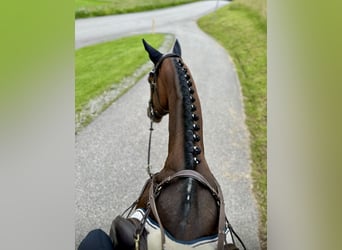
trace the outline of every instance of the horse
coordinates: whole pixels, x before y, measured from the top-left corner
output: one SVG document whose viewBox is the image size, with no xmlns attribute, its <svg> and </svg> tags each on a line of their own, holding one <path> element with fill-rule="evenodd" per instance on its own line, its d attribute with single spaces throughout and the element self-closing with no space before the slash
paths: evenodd
<svg viewBox="0 0 342 250">
<path fill-rule="evenodd" d="M 169 115 L 169 130 L 168 153 L 165 163 L 161 171 L 153 175 L 148 179 L 136 201 L 131 205 L 130 217 L 126 218 L 119 216 L 113 221 L 110 233 L 115 249 L 187 249 L 191 247 L 198 247 L 198 249 L 237 249 L 232 232 L 238 237 L 232 228 L 225 215 L 223 195 L 219 184 L 208 166 L 205 156 L 201 105 L 195 82 L 189 69 L 182 59 L 180 42 L 176 39 L 171 53 L 163 54 L 149 44 L 143 38 L 142 42 L 154 67 L 147 78 L 150 85 L 150 99 L 148 103 L 147 115 L 151 122 L 159 123 L 165 115 Z M 134 215 L 131 214 L 133 209 L 135 209 Z M 156 230 L 156 235 L 151 231 Z"/>
</svg>

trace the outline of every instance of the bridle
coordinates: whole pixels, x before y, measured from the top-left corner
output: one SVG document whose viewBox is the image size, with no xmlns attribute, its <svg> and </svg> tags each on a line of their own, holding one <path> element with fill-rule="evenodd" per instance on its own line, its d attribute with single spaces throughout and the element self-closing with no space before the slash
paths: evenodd
<svg viewBox="0 0 342 250">
<path fill-rule="evenodd" d="M 147 108 L 148 116 L 151 120 L 150 127 L 149 142 L 148 146 L 147 167 L 147 171 L 151 179 L 153 175 L 151 171 L 152 165 L 151 167 L 150 160 L 151 142 L 152 138 L 153 126 L 153 121 L 157 119 L 161 119 L 163 115 L 167 114 L 169 111 L 163 108 L 160 104 L 159 94 L 158 92 L 157 85 L 157 81 L 158 75 L 162 62 L 167 58 L 175 57 L 176 58 L 180 58 L 180 56 L 176 54 L 172 53 L 169 53 L 162 56 L 155 65 L 153 69 L 150 72 L 148 77 L 148 81 L 150 85 L 151 91 L 150 99 L 148 103 L 148 110 Z M 157 96 L 158 103 L 162 110 L 162 113 L 158 112 L 154 107 L 153 101 L 152 100 L 154 92 L 156 92 Z"/>
<path fill-rule="evenodd" d="M 172 53 L 169 53 L 162 56 L 155 65 L 154 67 L 149 74 L 148 79 L 149 85 L 150 83 L 151 92 L 151 96 L 148 105 L 148 115 L 152 121 L 155 120 L 159 120 L 161 119 L 163 115 L 167 114 L 169 111 L 161 106 L 157 85 L 158 74 L 163 61 L 167 58 L 174 57 L 180 58 L 180 56 L 176 54 Z M 158 103 L 161 109 L 161 112 L 157 111 L 154 106 L 153 101 L 153 96 L 154 92 L 156 92 Z"/>
</svg>

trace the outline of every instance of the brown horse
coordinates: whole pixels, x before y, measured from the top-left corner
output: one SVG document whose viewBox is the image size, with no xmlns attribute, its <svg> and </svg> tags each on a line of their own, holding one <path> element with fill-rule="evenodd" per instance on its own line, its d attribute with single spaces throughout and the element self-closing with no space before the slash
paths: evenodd
<svg viewBox="0 0 342 250">
<path fill-rule="evenodd" d="M 232 230 L 225 216 L 222 192 L 206 161 L 203 138 L 203 130 L 201 106 L 195 83 L 189 69 L 181 58 L 181 50 L 179 42 L 176 40 L 172 53 L 164 55 L 143 40 L 144 47 L 154 65 L 148 79 L 151 89 L 151 95 L 147 115 L 154 122 L 160 122 L 163 116 L 169 114 L 169 132 L 168 155 L 164 166 L 161 171 L 148 180 L 139 197 L 132 206 L 141 211 L 141 215 L 137 217 L 132 217 L 128 220 L 118 217 L 114 220 L 111 230 L 111 236 L 117 249 L 147 249 L 147 244 L 149 249 L 181 249 L 180 245 L 168 247 L 168 242 L 175 241 L 186 246 L 198 239 L 208 239 L 215 243 L 215 247 L 199 248 L 203 249 L 237 249 L 233 241 L 227 243 L 227 238 L 233 239 Z M 148 234 L 153 234 L 144 226 L 147 220 L 154 222 L 159 233 L 157 238 L 146 240 Z M 135 244 L 127 238 L 135 238 Z"/>
</svg>

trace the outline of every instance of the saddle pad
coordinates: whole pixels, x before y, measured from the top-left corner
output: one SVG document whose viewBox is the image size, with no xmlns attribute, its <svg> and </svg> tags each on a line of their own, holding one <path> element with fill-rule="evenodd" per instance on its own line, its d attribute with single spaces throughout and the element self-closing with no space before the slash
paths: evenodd
<svg viewBox="0 0 342 250">
<path fill-rule="evenodd" d="M 217 235 L 210 236 L 206 237 L 202 237 L 196 240 L 188 241 L 181 241 L 174 239 L 165 229 L 165 250 L 186 250 L 190 249 L 203 250 L 213 250 L 217 249 L 217 242 L 218 238 Z M 148 250 L 158 250 L 162 249 L 161 244 L 161 233 L 158 224 L 148 217 L 145 224 L 145 229 L 147 230 L 148 234 L 147 240 L 148 244 Z M 129 218 L 134 218 L 140 221 L 144 216 L 146 212 L 142 209 L 137 209 Z M 231 235 L 228 228 L 226 232 L 226 237 L 227 243 L 232 243 Z"/>
</svg>

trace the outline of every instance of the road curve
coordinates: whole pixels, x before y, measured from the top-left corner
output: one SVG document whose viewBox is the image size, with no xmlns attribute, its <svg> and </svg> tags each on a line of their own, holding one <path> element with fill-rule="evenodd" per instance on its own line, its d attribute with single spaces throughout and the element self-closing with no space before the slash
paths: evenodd
<svg viewBox="0 0 342 250">
<path fill-rule="evenodd" d="M 215 41 L 198 28 L 195 20 L 200 16 L 216 9 L 216 1 L 205 1 L 163 10 L 144 13 L 130 14 L 126 16 L 135 16 L 139 23 L 149 17 L 149 26 L 136 30 L 130 28 L 127 32 L 106 34 L 94 38 L 93 34 L 87 38 L 83 38 L 75 43 L 81 46 L 135 33 L 143 33 L 151 30 L 151 17 L 155 20 L 155 32 L 172 33 L 179 39 L 182 49 L 183 59 L 191 71 L 196 83 L 202 106 L 204 141 L 206 158 L 211 169 L 221 185 L 224 195 L 227 215 L 232 225 L 244 241 L 249 250 L 259 249 L 258 230 L 258 214 L 255 199 L 252 192 L 249 139 L 249 135 L 246 125 L 240 85 L 233 65 L 225 50 Z M 75 229 L 76 249 L 84 236 L 92 229 L 101 228 L 108 233 L 112 220 L 126 209 L 137 197 L 145 181 L 148 177 L 145 170 L 147 151 L 149 121 L 146 115 L 147 102 L 149 97 L 149 88 L 145 76 L 128 92 L 113 104 L 89 125 L 76 136 L 75 143 L 76 158 L 75 163 Z M 161 123 L 155 125 L 155 130 L 153 134 L 151 161 L 155 171 L 159 170 L 163 165 L 167 153 L 168 131 L 168 117 L 164 117 Z M 101 30 L 102 21 L 107 20 L 118 25 L 124 19 L 125 15 L 92 19 Z M 92 31 L 83 31 L 78 19 L 75 24 L 78 29 L 76 39 L 80 38 L 80 34 L 84 34 Z M 171 17 L 178 13 L 176 21 L 164 21 L 158 18 L 166 15 Z M 187 6 L 191 6 L 191 13 L 197 13 L 189 19 L 190 12 L 174 12 Z M 197 10 L 196 4 L 201 7 L 201 11 Z M 202 9 L 204 2 L 207 7 Z M 119 21 L 114 21 L 117 16 Z"/>
<path fill-rule="evenodd" d="M 218 7 L 225 5 L 227 1 L 201 1 L 193 3 L 169 8 L 138 13 L 134 13 L 119 15 L 106 16 L 93 18 L 77 19 L 75 22 L 75 48 L 77 49 L 89 45 L 119 38 L 119 37 L 132 35 L 142 33 L 150 32 L 155 28 L 159 28 L 172 23 L 185 22 L 196 19 L 200 16 L 213 11 Z"/>
</svg>

